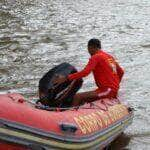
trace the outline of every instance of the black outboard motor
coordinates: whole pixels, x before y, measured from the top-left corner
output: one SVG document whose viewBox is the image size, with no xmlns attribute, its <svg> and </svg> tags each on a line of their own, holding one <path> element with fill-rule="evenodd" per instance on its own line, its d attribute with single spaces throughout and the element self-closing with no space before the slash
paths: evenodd
<svg viewBox="0 0 150 150">
<path fill-rule="evenodd" d="M 39 84 L 39 96 L 40 100 L 37 101 L 37 103 L 40 102 L 44 105 L 46 105 L 50 107 L 67 107 L 71 106 L 73 98 L 73 97 L 80 88 L 82 85 L 83 80 L 81 79 L 76 80 L 72 81 L 67 81 L 63 83 L 58 85 L 54 85 L 52 81 L 59 76 L 64 75 L 62 76 L 66 76 L 73 73 L 77 72 L 76 68 L 71 65 L 68 63 L 63 63 L 55 67 L 50 70 L 40 79 Z"/>
</svg>

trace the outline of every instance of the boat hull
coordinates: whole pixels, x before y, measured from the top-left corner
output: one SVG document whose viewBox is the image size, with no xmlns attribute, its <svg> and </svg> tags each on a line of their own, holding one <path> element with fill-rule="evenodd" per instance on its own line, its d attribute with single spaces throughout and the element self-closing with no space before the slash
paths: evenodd
<svg viewBox="0 0 150 150">
<path fill-rule="evenodd" d="M 35 149 L 65 149 L 76 150 L 91 149 L 89 150 L 101 149 L 109 144 L 129 126 L 132 122 L 133 116 L 133 112 L 129 110 L 126 106 L 120 103 L 116 100 L 110 100 L 106 99 L 102 101 L 97 101 L 91 104 L 86 104 L 77 109 L 71 109 L 64 111 L 49 111 L 36 109 L 35 107 L 24 101 L 24 99 L 21 95 L 17 94 L 10 94 L 6 95 L 0 95 L 0 139 L 2 144 L 0 146 L 1 149 L 5 149 L 9 147 L 16 147 L 24 149 L 34 148 Z"/>
</svg>

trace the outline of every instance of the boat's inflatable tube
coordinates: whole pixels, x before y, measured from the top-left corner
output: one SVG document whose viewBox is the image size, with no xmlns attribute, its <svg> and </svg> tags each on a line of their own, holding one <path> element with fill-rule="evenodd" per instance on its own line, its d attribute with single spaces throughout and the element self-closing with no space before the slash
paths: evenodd
<svg viewBox="0 0 150 150">
<path fill-rule="evenodd" d="M 0 150 L 50 150 L 94 150 L 98 149 L 99 150 L 110 144 L 114 139 L 124 131 L 127 126 L 131 124 L 133 117 L 133 111 L 123 104 L 119 103 L 117 99 L 105 99 L 96 101 L 89 104 L 85 104 L 81 106 L 77 109 L 69 108 L 65 111 L 61 111 L 58 109 L 55 111 L 48 111 L 35 108 L 33 104 L 32 105 L 24 100 L 24 97 L 18 94 L 6 94 L 0 95 Z"/>
<path fill-rule="evenodd" d="M 39 84 L 39 94 L 40 102 L 45 105 L 47 105 L 53 107 L 66 107 L 71 105 L 73 97 L 78 90 L 79 90 L 82 85 L 82 79 L 77 80 L 73 81 L 72 82 L 68 81 L 57 86 L 53 84 L 53 81 L 59 76 L 66 76 L 73 73 L 77 72 L 77 69 L 73 66 L 68 63 L 63 63 L 55 67 L 50 70 L 40 79 Z"/>
</svg>

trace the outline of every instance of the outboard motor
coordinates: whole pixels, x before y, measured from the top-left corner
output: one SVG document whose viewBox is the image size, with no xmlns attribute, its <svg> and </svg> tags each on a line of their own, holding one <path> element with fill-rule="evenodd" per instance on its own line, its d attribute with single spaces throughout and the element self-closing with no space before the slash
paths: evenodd
<svg viewBox="0 0 150 150">
<path fill-rule="evenodd" d="M 67 81 L 63 83 L 58 85 L 54 85 L 52 81 L 58 77 L 59 76 L 66 76 L 73 73 L 77 72 L 77 69 L 73 66 L 68 63 L 63 63 L 55 67 L 50 70 L 40 79 L 39 84 L 39 99 L 36 103 L 40 102 L 44 105 L 46 105 L 50 107 L 67 107 L 71 106 L 73 98 L 73 97 L 80 88 L 82 85 L 83 80 L 81 79 L 76 80 L 72 81 Z"/>
</svg>

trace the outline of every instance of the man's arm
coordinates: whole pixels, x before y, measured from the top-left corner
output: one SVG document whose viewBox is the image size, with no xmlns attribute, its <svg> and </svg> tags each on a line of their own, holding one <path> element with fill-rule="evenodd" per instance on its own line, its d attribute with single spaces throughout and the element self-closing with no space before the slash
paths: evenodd
<svg viewBox="0 0 150 150">
<path fill-rule="evenodd" d="M 91 73 L 92 70 L 96 67 L 98 60 L 96 56 L 92 56 L 89 60 L 88 64 L 86 66 L 82 71 L 75 73 L 69 75 L 68 78 L 70 80 L 80 79 L 81 78 L 86 76 Z"/>
</svg>

